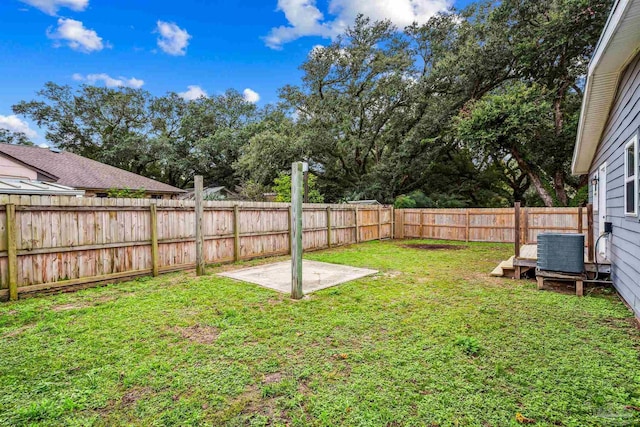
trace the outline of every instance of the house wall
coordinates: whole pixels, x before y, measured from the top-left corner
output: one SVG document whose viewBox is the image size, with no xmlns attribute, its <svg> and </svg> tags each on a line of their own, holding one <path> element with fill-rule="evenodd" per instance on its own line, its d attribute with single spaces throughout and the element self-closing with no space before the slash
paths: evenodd
<svg viewBox="0 0 640 427">
<path fill-rule="evenodd" d="M 617 95 L 590 171 L 590 180 L 602 164 L 606 162 L 607 168 L 606 186 L 607 220 L 613 223 L 613 233 L 607 244 L 607 255 L 612 264 L 612 276 L 615 287 L 635 312 L 636 316 L 640 316 L 640 223 L 638 217 L 625 216 L 624 207 L 624 157 L 625 145 L 640 128 L 640 55 L 637 55 L 624 72 L 619 83 Z M 596 231 L 596 238 L 600 234 L 598 221 L 599 213 L 594 213 L 594 227 Z M 597 202 L 593 197 L 593 188 L 590 188 L 590 199 L 595 206 Z"/>
<path fill-rule="evenodd" d="M 29 179 L 34 180 L 38 178 L 37 172 L 9 158 L 0 155 L 0 177 L 9 177 Z"/>
</svg>

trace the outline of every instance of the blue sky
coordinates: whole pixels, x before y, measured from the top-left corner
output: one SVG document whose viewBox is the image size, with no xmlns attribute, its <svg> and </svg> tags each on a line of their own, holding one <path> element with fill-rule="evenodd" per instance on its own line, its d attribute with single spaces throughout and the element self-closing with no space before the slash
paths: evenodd
<svg viewBox="0 0 640 427">
<path fill-rule="evenodd" d="M 21 100 L 30 100 L 46 81 L 72 85 L 83 83 L 101 85 L 141 87 L 155 94 L 163 94 L 170 91 L 192 95 L 221 93 L 230 87 L 246 93 L 247 99 L 260 105 L 277 101 L 277 89 L 288 83 L 298 84 L 300 76 L 298 68 L 314 45 L 327 43 L 347 26 L 359 12 L 376 19 L 389 18 L 401 27 L 414 20 L 422 21 L 435 12 L 453 5 L 463 7 L 471 0 L 300 0 L 247 0 L 240 2 L 217 0 L 47 0 L 0 0 L 0 77 L 0 127 L 24 131 L 38 142 L 43 142 L 43 132 L 21 118 L 12 116 L 11 105 Z"/>
</svg>

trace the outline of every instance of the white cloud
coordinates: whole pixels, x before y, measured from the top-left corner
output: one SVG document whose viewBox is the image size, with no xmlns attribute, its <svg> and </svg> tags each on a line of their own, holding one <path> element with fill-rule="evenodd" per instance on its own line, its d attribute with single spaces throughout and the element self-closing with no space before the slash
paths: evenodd
<svg viewBox="0 0 640 427">
<path fill-rule="evenodd" d="M 260 99 L 260 95 L 256 92 L 250 88 L 246 88 L 245 90 L 244 88 L 243 94 L 245 101 L 249 102 L 250 103 L 257 103 Z"/>
<path fill-rule="evenodd" d="M 72 75 L 73 79 L 77 81 L 86 81 L 91 84 L 96 84 L 101 82 L 107 87 L 113 88 L 114 87 L 128 87 L 137 89 L 142 87 L 145 82 L 141 79 L 120 77 L 114 78 L 105 73 L 93 74 L 89 74 L 86 76 L 76 73 Z"/>
<path fill-rule="evenodd" d="M 54 31 L 48 30 L 47 35 L 49 38 L 66 44 L 71 48 L 75 50 L 87 53 L 94 51 L 101 51 L 104 47 L 102 38 L 97 35 L 96 31 L 85 28 L 81 21 L 70 19 L 60 18 L 58 21 L 58 26 Z"/>
<path fill-rule="evenodd" d="M 326 20 L 321 10 L 316 6 L 316 0 L 278 0 L 278 10 L 284 13 L 289 25 L 272 28 L 270 32 L 264 39 L 266 46 L 275 49 L 281 49 L 283 44 L 305 36 L 316 36 L 331 38 L 343 32 L 348 26 L 352 24 L 358 15 L 362 14 L 374 20 L 380 20 L 387 19 L 397 26 L 402 28 L 415 22 L 424 23 L 437 12 L 446 10 L 453 4 L 453 0 L 330 0 L 327 12 L 334 19 Z"/>
<path fill-rule="evenodd" d="M 166 54 L 177 56 L 181 56 L 186 54 L 186 49 L 192 36 L 184 29 L 179 28 L 176 24 L 162 21 L 158 21 L 157 24 L 156 30 L 160 35 L 157 40 L 157 44 Z"/>
<path fill-rule="evenodd" d="M 22 2 L 32 6 L 50 15 L 55 15 L 59 9 L 64 8 L 68 8 L 75 11 L 82 11 L 86 9 L 90 0 L 19 0 Z"/>
<path fill-rule="evenodd" d="M 37 138 L 38 136 L 37 132 L 30 128 L 29 124 L 15 115 L 3 116 L 5 115 L 0 115 L 0 128 L 7 129 L 14 132 L 19 132 L 25 134 L 28 138 L 33 139 Z"/>
<path fill-rule="evenodd" d="M 279 49 L 286 43 L 306 35 L 313 35 L 325 37 L 330 37 L 334 34 L 331 26 L 326 23 L 322 23 L 324 16 L 321 11 L 317 8 L 315 0 L 278 0 L 278 11 L 282 11 L 290 25 L 272 28 L 269 34 L 264 38 L 266 45 L 274 49 Z"/>
<path fill-rule="evenodd" d="M 178 93 L 179 96 L 188 101 L 195 100 L 199 98 L 208 96 L 207 92 L 199 86 L 195 85 L 189 85 L 187 91 Z"/>
</svg>

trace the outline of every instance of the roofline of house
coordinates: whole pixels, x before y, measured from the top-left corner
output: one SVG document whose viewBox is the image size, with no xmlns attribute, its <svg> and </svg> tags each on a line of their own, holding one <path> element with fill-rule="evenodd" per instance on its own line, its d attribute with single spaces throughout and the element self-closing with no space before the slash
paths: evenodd
<svg viewBox="0 0 640 427">
<path fill-rule="evenodd" d="M 4 152 L 0 151 L 0 155 L 5 157 L 28 168 L 53 180 L 56 181 L 60 178 L 48 172 L 33 166 L 19 159 Z"/>
<path fill-rule="evenodd" d="M 31 195 L 43 195 L 66 196 L 83 196 L 86 192 L 82 190 L 63 190 L 54 192 L 46 190 L 35 190 L 13 189 L 1 189 L 0 194 L 8 194 Z"/>
<path fill-rule="evenodd" d="M 145 193 L 151 193 L 174 194 L 181 194 L 186 192 L 186 190 L 179 189 L 175 190 L 155 190 L 144 188 L 127 188 L 128 190 L 135 191 L 144 190 Z M 100 192 L 106 192 L 114 189 L 115 187 L 103 188 L 95 188 L 89 187 L 77 186 L 73 188 L 81 189 L 85 191 Z M 121 188 L 115 188 L 116 190 Z"/>
<path fill-rule="evenodd" d="M 640 45 L 640 26 L 637 21 L 623 19 L 633 7 L 634 11 L 640 11 L 640 0 L 618 0 L 614 5 L 589 65 L 575 147 L 572 162 L 572 173 L 576 175 L 588 173 L 614 103 L 620 79 L 626 67 L 638 52 Z"/>
<path fill-rule="evenodd" d="M 72 188 L 53 183 L 27 179 L 0 179 L 0 183 L 5 185 L 5 188 L 0 189 L 0 194 L 36 195 L 74 196 L 83 196 L 85 191 Z M 26 184 L 32 188 L 24 188 L 19 184 Z"/>
</svg>

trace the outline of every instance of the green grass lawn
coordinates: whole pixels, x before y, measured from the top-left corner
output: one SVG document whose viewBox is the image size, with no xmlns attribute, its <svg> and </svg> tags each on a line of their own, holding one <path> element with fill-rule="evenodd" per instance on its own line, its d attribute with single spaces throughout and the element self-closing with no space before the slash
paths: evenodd
<svg viewBox="0 0 640 427">
<path fill-rule="evenodd" d="M 419 426 L 505 426 L 531 422 L 541 426 L 636 425 L 640 422 L 640 334 L 634 326 L 632 314 L 613 292 L 600 291 L 582 298 L 551 291 L 537 291 L 533 282 L 488 278 L 488 272 L 511 253 L 511 245 L 469 244 L 467 249 L 431 251 L 403 248 L 400 242 L 371 243 L 307 254 L 308 259 L 379 269 L 380 274 L 317 292 L 297 303 L 270 290 L 211 275 L 196 279 L 192 273 L 176 273 L 72 293 L 0 304 L 0 425 L 164 425 Z M 209 268 L 210 273 L 236 266 Z"/>
</svg>

